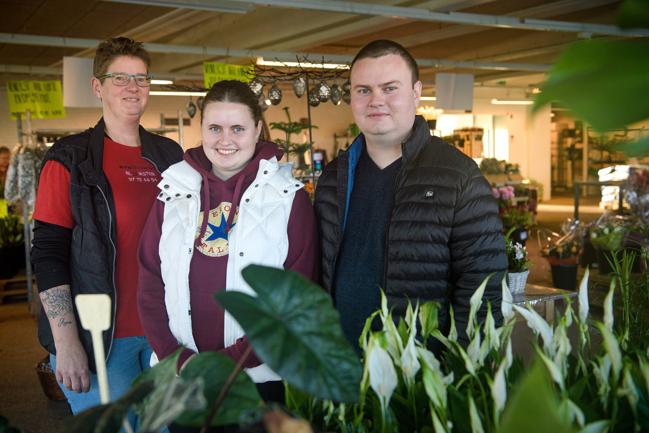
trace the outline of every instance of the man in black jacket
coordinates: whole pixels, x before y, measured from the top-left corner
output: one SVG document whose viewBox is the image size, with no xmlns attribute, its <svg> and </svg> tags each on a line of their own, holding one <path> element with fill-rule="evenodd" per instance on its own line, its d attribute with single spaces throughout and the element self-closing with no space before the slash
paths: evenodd
<svg viewBox="0 0 649 433">
<path fill-rule="evenodd" d="M 39 338 L 42 345 L 52 354 L 50 359 L 58 381 L 74 414 L 100 403 L 90 334 L 80 327 L 78 313 L 74 305 L 74 297 L 81 293 L 107 293 L 112 299 L 112 317 L 110 329 L 103 333 L 111 398 L 117 398 L 129 388 L 132 381 L 149 364 L 151 349 L 144 335 L 137 311 L 136 294 L 138 274 L 136 253 L 139 236 L 151 206 L 155 199 L 160 175 L 168 166 L 182 159 L 182 148 L 172 140 L 148 132 L 138 124 L 147 104 L 151 77 L 148 72 L 149 56 L 140 43 L 127 38 L 113 38 L 100 44 L 95 54 L 92 87 L 95 94 L 102 101 L 103 115 L 95 127 L 79 134 L 67 137 L 55 143 L 45 156 L 34 212 L 35 225 L 32 258 L 43 308 L 39 323 Z"/>
<path fill-rule="evenodd" d="M 441 305 L 439 323 L 442 331 L 448 331 L 450 324 L 448 310 L 453 307 L 460 342 L 466 344 L 466 332 L 471 296 L 486 277 L 494 273 L 486 288 L 480 317 L 484 317 L 489 302 L 496 319 L 500 320 L 501 283 L 506 267 L 505 245 L 497 204 L 492 196 L 490 187 L 473 160 L 431 134 L 425 120 L 415 114 L 422 88 L 416 62 L 403 47 L 393 41 L 379 40 L 370 43 L 359 51 L 351 65 L 351 107 L 354 118 L 362 133 L 345 152 L 327 166 L 318 182 L 315 203 L 322 245 L 322 278 L 324 287 L 332 293 L 347 338 L 356 346 L 365 321 L 369 315 L 380 307 L 379 287 L 383 289 L 396 318 L 403 316 L 408 302 L 438 301 Z"/>
</svg>

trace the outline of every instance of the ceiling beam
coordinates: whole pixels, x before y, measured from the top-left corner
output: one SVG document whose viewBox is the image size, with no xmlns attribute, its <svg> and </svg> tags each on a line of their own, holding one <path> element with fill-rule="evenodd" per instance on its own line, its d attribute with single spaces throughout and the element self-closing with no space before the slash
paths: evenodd
<svg viewBox="0 0 649 433">
<path fill-rule="evenodd" d="M 152 53 L 168 53 L 202 55 L 203 57 L 214 56 L 222 56 L 240 58 L 250 58 L 265 57 L 271 59 L 277 59 L 281 61 L 294 61 L 297 56 L 308 56 L 313 60 L 325 58 L 330 62 L 349 63 L 354 57 L 350 55 L 337 55 L 317 53 L 303 53 L 260 50 L 248 50 L 199 46 L 195 46 L 149 43 L 144 43 L 145 48 Z M 542 72 L 549 70 L 550 65 L 542 64 L 508 63 L 469 61 L 462 61 L 424 58 L 416 60 L 421 67 L 452 67 L 503 71 L 508 70 Z M 93 39 L 72 38 L 36 35 L 4 33 L 0 33 L 0 43 L 24 45 L 75 48 L 90 48 L 95 47 L 102 41 Z"/>
<path fill-rule="evenodd" d="M 42 75 L 50 75 L 61 76 L 63 73 L 63 68 L 54 66 L 34 66 L 24 65 L 4 64 L 0 64 L 0 74 L 19 74 Z M 177 81 L 187 80 L 188 81 L 203 81 L 203 75 L 177 74 L 171 74 L 163 72 L 157 72 L 153 71 L 152 74 L 155 79 L 173 79 Z"/>
<path fill-rule="evenodd" d="M 199 0 L 178 1 L 172 0 L 121 0 L 117 1 L 113 0 L 105 0 L 122 3 L 152 6 L 168 7 L 178 9 L 188 9 L 222 13 L 246 14 L 254 9 L 253 4 L 240 3 L 232 2 L 228 0 L 207 0 L 203 1 Z"/>
<path fill-rule="evenodd" d="M 351 14 L 388 17 L 394 19 L 407 19 L 455 24 L 464 24 L 496 28 L 509 28 L 525 30 L 550 31 L 576 33 L 588 35 L 600 35 L 630 37 L 649 37 L 649 29 L 624 29 L 611 25 L 558 21 L 539 19 L 456 12 L 438 12 L 423 8 L 392 6 L 380 4 L 333 0 L 227 0 L 232 3 L 251 4 L 261 6 L 279 7 Z M 198 4 L 209 4 L 209 0 L 176 0 L 176 3 L 184 4 L 186 8 L 191 8 Z M 156 5 L 167 0 L 149 0 L 145 4 Z M 109 0 L 117 2 L 128 2 L 132 0 Z"/>
</svg>

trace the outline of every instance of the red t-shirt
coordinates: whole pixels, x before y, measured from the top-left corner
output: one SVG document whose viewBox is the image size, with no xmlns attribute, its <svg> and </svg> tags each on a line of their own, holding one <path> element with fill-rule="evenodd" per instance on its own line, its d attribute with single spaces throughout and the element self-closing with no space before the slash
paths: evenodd
<svg viewBox="0 0 649 433">
<path fill-rule="evenodd" d="M 114 337 L 144 336 L 144 334 L 137 310 L 136 298 L 138 279 L 137 249 L 141 232 L 157 193 L 157 184 L 160 180 L 160 175 L 152 164 L 141 157 L 141 148 L 119 144 L 106 137 L 104 141 L 103 170 L 111 188 L 115 209 L 115 220 L 117 236 L 116 243 L 117 250 L 115 271 L 116 297 L 117 304 Z M 62 164 L 54 161 L 49 161 L 43 166 L 33 219 L 70 228 L 75 226 L 70 205 L 70 174 Z"/>
</svg>

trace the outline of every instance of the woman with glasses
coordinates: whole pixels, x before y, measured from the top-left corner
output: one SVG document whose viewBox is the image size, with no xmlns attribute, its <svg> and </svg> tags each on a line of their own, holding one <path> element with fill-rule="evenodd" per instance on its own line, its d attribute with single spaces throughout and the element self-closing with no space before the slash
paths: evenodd
<svg viewBox="0 0 649 433">
<path fill-rule="evenodd" d="M 150 79 L 149 70 L 150 58 L 142 43 L 121 37 L 101 42 L 96 51 L 91 83 L 94 94 L 101 100 L 103 116 L 95 126 L 82 133 L 64 138 L 54 144 L 45 157 L 33 216 L 35 223 L 32 258 L 43 308 L 39 322 L 39 340 L 51 354 L 51 365 L 74 414 L 100 403 L 96 373 L 90 334 L 80 326 L 74 300 L 77 293 L 107 293 L 112 299 L 111 327 L 103 333 L 111 398 L 116 399 L 128 389 L 132 381 L 149 363 L 151 351 L 138 316 L 136 301 L 136 291 L 138 278 L 137 243 L 147 215 L 156 195 L 156 188 L 161 172 L 182 159 L 182 150 L 176 142 L 148 132 L 139 124 L 148 102 Z"/>
</svg>

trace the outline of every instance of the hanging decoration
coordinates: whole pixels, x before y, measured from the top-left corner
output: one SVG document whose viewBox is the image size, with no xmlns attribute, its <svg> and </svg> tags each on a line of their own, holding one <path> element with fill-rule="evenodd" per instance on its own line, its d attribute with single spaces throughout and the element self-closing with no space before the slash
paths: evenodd
<svg viewBox="0 0 649 433">
<path fill-rule="evenodd" d="M 262 91 L 259 96 L 258 101 L 262 111 L 263 112 L 267 110 L 270 104 L 270 102 L 266 97 Z"/>
<path fill-rule="evenodd" d="M 309 90 L 308 99 L 308 103 L 313 107 L 317 107 L 320 103 L 320 98 L 318 92 L 318 88 L 314 87 Z"/>
<path fill-rule="evenodd" d="M 350 104 L 351 100 L 351 84 L 349 80 L 348 80 L 343 84 L 342 88 L 343 92 L 342 96 L 342 100 L 347 104 Z"/>
<path fill-rule="evenodd" d="M 260 81 L 257 77 L 250 82 L 249 86 L 255 95 L 259 97 L 263 92 L 263 83 L 264 82 Z"/>
<path fill-rule="evenodd" d="M 303 96 L 306 91 L 306 80 L 304 76 L 301 75 L 299 76 L 293 80 L 293 89 L 295 94 L 299 99 Z"/>
<path fill-rule="evenodd" d="M 339 85 L 335 84 L 331 86 L 330 99 L 333 105 L 340 105 L 342 98 L 342 91 Z"/>
<path fill-rule="evenodd" d="M 268 93 L 268 98 L 270 101 L 272 105 L 277 105 L 281 102 L 282 98 L 282 92 L 275 83 L 271 88 Z"/>
<path fill-rule="evenodd" d="M 317 87 L 317 92 L 319 101 L 324 103 L 328 101 L 330 96 L 331 89 L 330 88 L 325 81 L 321 81 Z"/>
<path fill-rule="evenodd" d="M 189 117 L 193 119 L 197 111 L 197 107 L 195 103 L 192 100 L 191 96 L 190 95 L 190 99 L 185 108 L 187 113 L 188 113 Z"/>
<path fill-rule="evenodd" d="M 206 99 L 202 96 L 199 96 L 197 99 L 196 104 L 199 110 L 203 110 L 204 103 L 204 99 Z"/>
</svg>

